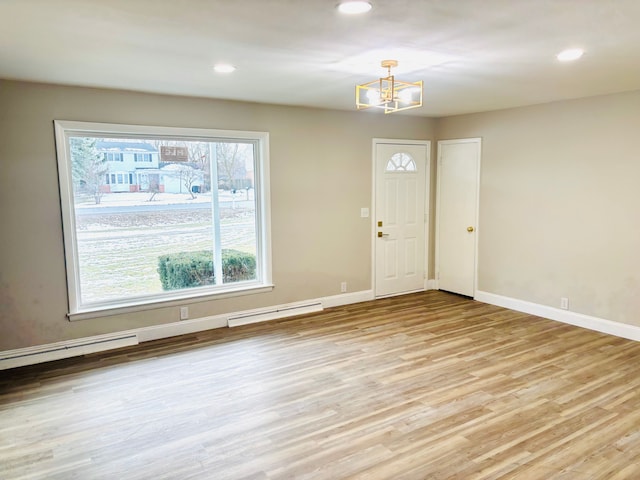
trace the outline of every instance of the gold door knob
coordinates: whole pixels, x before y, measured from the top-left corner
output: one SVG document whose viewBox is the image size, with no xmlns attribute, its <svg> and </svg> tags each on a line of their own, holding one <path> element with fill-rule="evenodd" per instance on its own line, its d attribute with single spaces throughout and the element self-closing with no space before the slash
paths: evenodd
<svg viewBox="0 0 640 480">
<path fill-rule="evenodd" d="M 474 227 L 470 226 L 468 228 L 467 226 L 467 230 L 468 232 L 472 232 L 474 231 Z"/>
</svg>

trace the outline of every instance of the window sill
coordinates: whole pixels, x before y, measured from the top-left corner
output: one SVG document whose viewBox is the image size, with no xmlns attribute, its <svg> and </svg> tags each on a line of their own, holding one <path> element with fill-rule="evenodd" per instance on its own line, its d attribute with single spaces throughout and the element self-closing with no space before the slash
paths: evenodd
<svg viewBox="0 0 640 480">
<path fill-rule="evenodd" d="M 187 294 L 178 295 L 164 299 L 151 299 L 144 301 L 139 301 L 129 304 L 121 304 L 110 306 L 104 306 L 81 310 L 77 312 L 67 314 L 68 321 L 77 321 L 111 316 L 150 310 L 155 310 L 169 307 L 180 306 L 187 306 L 195 303 L 199 303 L 233 297 L 271 292 L 274 288 L 274 284 L 261 284 L 253 286 L 246 286 L 239 288 L 226 290 L 214 293 L 210 292 L 203 293 L 199 295 Z"/>
</svg>

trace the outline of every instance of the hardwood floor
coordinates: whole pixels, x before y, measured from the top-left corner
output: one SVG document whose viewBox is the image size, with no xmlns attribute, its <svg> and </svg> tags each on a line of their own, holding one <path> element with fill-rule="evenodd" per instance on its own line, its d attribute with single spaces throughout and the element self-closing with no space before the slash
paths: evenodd
<svg viewBox="0 0 640 480">
<path fill-rule="evenodd" d="M 263 324 L 214 331 L 158 341 L 116 351 L 0 372 L 0 479 L 396 479 L 639 479 L 640 475 L 640 344 L 477 302 L 442 292 L 433 291 L 326 310 L 320 313 Z"/>
</svg>

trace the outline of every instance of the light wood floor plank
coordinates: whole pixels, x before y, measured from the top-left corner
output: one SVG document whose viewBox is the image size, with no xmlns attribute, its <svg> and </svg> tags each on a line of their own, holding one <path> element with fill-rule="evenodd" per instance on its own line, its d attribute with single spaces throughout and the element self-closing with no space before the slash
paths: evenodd
<svg viewBox="0 0 640 480">
<path fill-rule="evenodd" d="M 0 372 L 0 479 L 19 479 L 194 479 L 236 480 L 315 479 L 471 480 L 541 479 L 615 480 L 640 479 L 640 344 L 435 291 L 334 308 L 314 314 L 265 323 L 165 339 L 115 351 Z"/>
</svg>

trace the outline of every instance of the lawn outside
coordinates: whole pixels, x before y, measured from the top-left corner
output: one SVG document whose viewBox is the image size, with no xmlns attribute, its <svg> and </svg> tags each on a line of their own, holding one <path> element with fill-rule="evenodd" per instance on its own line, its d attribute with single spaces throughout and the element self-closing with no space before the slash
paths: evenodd
<svg viewBox="0 0 640 480">
<path fill-rule="evenodd" d="M 96 204 L 92 196 L 86 196 L 82 198 L 77 194 L 75 198 L 75 206 L 76 210 L 80 210 L 88 208 L 104 208 L 122 206 L 168 205 L 202 203 L 211 203 L 211 192 L 196 194 L 196 198 L 191 198 L 190 194 L 182 193 L 158 193 L 154 196 L 153 200 L 149 200 L 151 194 L 147 192 L 124 192 L 122 193 L 109 193 L 102 195 L 100 204 Z M 253 202 L 255 190 L 249 189 L 248 194 L 246 190 L 239 190 L 235 193 L 229 190 L 219 190 L 218 198 L 220 203 L 229 203 L 240 202 L 249 200 Z"/>
<path fill-rule="evenodd" d="M 157 194 L 153 201 L 148 201 L 149 193 L 105 193 L 99 206 L 89 202 L 76 204 L 76 225 L 83 303 L 102 301 L 161 293 L 162 288 L 157 270 L 159 256 L 171 253 L 213 249 L 213 227 L 211 210 L 206 206 L 211 204 L 211 194 L 200 194 L 194 199 L 184 194 Z M 253 191 L 249 191 L 249 202 L 245 190 L 234 193 L 220 190 L 220 209 L 221 248 L 230 248 L 255 254 L 256 236 Z"/>
</svg>

